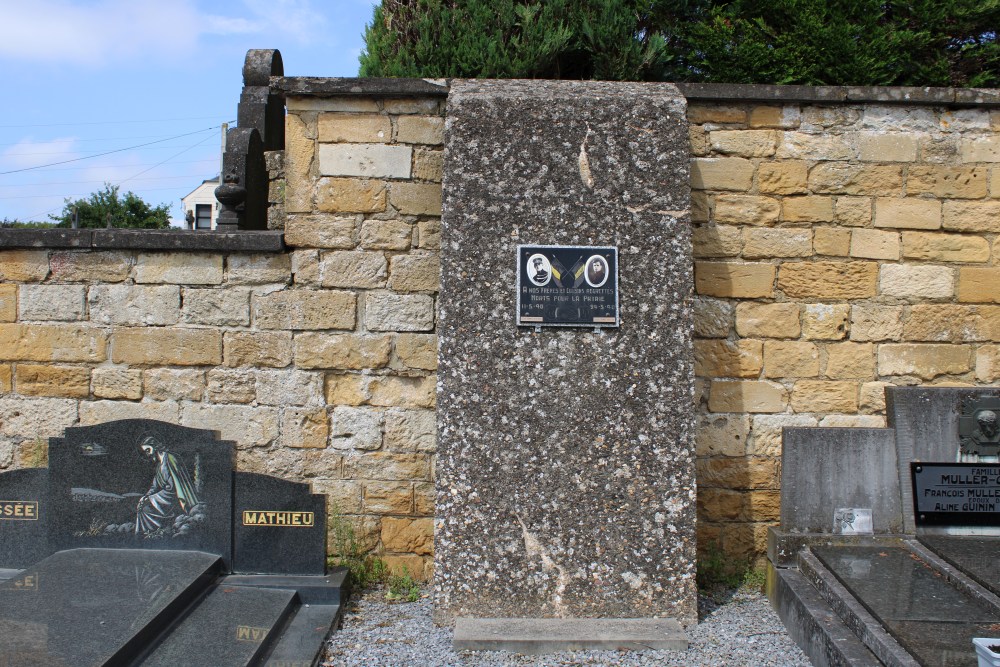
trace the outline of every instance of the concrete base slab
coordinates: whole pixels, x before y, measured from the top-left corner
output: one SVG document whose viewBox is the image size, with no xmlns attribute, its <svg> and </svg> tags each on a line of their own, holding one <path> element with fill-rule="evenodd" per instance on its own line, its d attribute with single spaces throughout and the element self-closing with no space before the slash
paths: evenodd
<svg viewBox="0 0 1000 667">
<path fill-rule="evenodd" d="M 460 618 L 455 620 L 454 650 L 477 650 L 506 651 L 524 654 L 543 654 L 564 651 L 587 650 L 687 650 L 688 639 L 677 619 L 619 619 L 597 618 L 561 619 L 529 618 Z"/>
</svg>

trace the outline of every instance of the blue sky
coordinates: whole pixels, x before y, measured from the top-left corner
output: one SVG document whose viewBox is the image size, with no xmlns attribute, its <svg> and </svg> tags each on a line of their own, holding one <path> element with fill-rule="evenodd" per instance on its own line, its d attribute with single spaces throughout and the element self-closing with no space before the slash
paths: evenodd
<svg viewBox="0 0 1000 667">
<path fill-rule="evenodd" d="M 79 199 L 111 182 L 153 204 L 170 203 L 172 218 L 181 219 L 180 198 L 219 172 L 220 124 L 235 120 L 245 53 L 250 48 L 276 48 L 281 51 L 287 76 L 356 76 L 364 26 L 371 20 L 373 1 L 363 0 L 0 0 L 0 71 L 4 72 L 3 103 L 0 107 L 0 173 L 0 188 L 0 219 L 41 220 L 61 211 L 65 198 Z M 111 151 L 115 153 L 42 168 L 31 168 Z M 143 148 L 119 150 L 156 141 Z"/>
</svg>

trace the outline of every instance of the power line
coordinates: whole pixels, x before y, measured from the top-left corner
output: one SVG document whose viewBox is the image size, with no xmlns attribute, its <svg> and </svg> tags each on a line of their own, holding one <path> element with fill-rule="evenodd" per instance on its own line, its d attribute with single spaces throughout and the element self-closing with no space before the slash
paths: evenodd
<svg viewBox="0 0 1000 667">
<path fill-rule="evenodd" d="M 173 163 L 176 164 L 213 163 L 218 166 L 220 158 L 216 157 L 196 160 L 180 161 Z M 130 164 L 108 165 L 101 165 L 101 168 L 110 169 L 151 166 L 148 163 L 146 164 Z M 92 168 L 87 166 L 75 167 L 53 169 L 48 172 L 79 171 Z"/>
<path fill-rule="evenodd" d="M 39 169 L 47 167 L 79 161 L 139 148 L 187 136 L 209 131 L 216 130 L 217 126 L 213 126 L 204 129 L 138 145 L 104 152 L 67 160 L 59 161 L 47 164 L 2 172 L 0 172 L 0 175 L 6 175 Z"/>
<path fill-rule="evenodd" d="M 88 143 L 110 141 L 128 141 L 142 139 L 162 138 L 163 134 L 155 135 L 136 135 L 124 137 L 88 138 L 68 137 L 58 137 L 47 141 L 31 142 L 40 144 L 49 143 L 54 143 L 62 141 L 71 141 L 77 143 Z M 5 143 L 0 143 L 0 146 L 16 146 L 25 144 L 25 140 L 20 140 L 22 141 Z"/>
<path fill-rule="evenodd" d="M 11 197 L 4 197 L 5 200 L 32 199 L 58 197 L 67 198 L 82 197 L 90 195 L 95 193 L 75 193 L 77 194 L 57 195 L 52 194 L 46 195 L 23 195 Z M 155 188 L 143 188 L 143 192 L 160 191 L 174 191 L 178 189 L 176 186 L 175 187 Z"/>
<path fill-rule="evenodd" d="M 4 185 L 0 185 L 0 188 L 17 188 L 21 189 L 33 187 L 42 187 L 72 185 L 103 184 L 107 179 L 96 178 L 91 180 L 60 182 L 48 182 Z M 130 177 L 124 180 L 155 181 L 179 180 L 183 179 L 192 180 L 192 175 L 183 175 L 179 176 L 166 176 L 143 178 Z M 160 165 L 154 165 L 153 168 Z M 216 159 L 212 161 L 218 162 Z"/>
<path fill-rule="evenodd" d="M 29 153 L 13 152 L 7 152 L 2 154 L 2 156 L 7 158 L 45 155 L 49 155 L 53 156 L 58 155 L 71 155 L 78 154 L 78 151 L 45 151 L 43 152 L 33 152 Z M 160 146 L 147 146 L 147 150 L 168 150 L 176 147 L 177 146 L 165 145 Z M 129 148 L 139 149 L 135 146 L 122 149 L 120 150 L 129 150 Z M 163 139 L 164 143 L 169 140 Z M 203 132 L 205 130 L 199 130 L 199 132 Z"/>
<path fill-rule="evenodd" d="M 119 182 L 119 186 L 129 181 L 158 167 L 188 151 L 193 149 L 211 138 L 210 136 L 203 139 L 160 162 L 138 173 Z"/>
<path fill-rule="evenodd" d="M 51 127 L 89 125 L 106 125 L 110 124 L 117 125 L 129 123 L 177 122 L 176 121 L 194 120 L 215 119 L 220 116 L 203 116 L 201 117 L 173 118 L 169 119 L 137 119 L 110 121 L 98 121 L 63 123 L 31 124 L 24 124 L 0 125 L 0 128 L 18 128 L 41 127 Z"/>
</svg>

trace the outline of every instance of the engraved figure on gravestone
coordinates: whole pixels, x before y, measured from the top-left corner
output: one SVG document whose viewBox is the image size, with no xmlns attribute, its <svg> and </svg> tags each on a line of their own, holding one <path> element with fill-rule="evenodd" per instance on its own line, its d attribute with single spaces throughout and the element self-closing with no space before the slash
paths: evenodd
<svg viewBox="0 0 1000 667">
<path fill-rule="evenodd" d="M 198 494 L 184 465 L 174 454 L 167 450 L 164 444 L 151 434 L 141 438 L 140 448 L 147 457 L 154 459 L 158 463 L 151 487 L 138 501 L 135 528 L 136 534 L 143 536 L 166 532 L 182 535 L 190 532 L 192 523 L 198 523 L 204 516 L 204 506 L 199 503 Z"/>
<path fill-rule="evenodd" d="M 551 275 L 551 266 L 548 259 L 543 254 L 534 254 L 529 261 L 528 276 L 530 281 L 537 286 L 545 286 L 549 282 Z"/>
<path fill-rule="evenodd" d="M 980 396 L 967 399 L 963 404 L 959 423 L 960 451 L 961 455 L 988 456 L 997 456 L 1000 450 L 1000 398 L 993 396 Z"/>
</svg>

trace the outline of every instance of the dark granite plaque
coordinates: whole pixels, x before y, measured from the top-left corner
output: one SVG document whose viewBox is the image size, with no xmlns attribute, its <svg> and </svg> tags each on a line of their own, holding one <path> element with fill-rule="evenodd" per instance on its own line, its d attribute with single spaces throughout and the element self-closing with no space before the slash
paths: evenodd
<svg viewBox="0 0 1000 667">
<path fill-rule="evenodd" d="M 326 525 L 325 496 L 311 493 L 308 484 L 292 482 L 264 475 L 251 473 L 237 473 L 234 524 L 235 537 L 233 571 L 241 573 L 262 573 L 323 575 L 325 571 L 326 547 Z"/>
<path fill-rule="evenodd" d="M 518 245 L 517 250 L 517 324 L 524 326 L 566 326 L 617 327 L 619 323 L 618 292 L 618 261 L 617 248 L 586 246 L 544 246 Z"/>
<path fill-rule="evenodd" d="M 23 568 L 37 561 L 49 554 L 47 540 L 49 510 L 48 499 L 48 470 L 43 467 L 10 471 L 0 474 L 0 568 Z"/>
<path fill-rule="evenodd" d="M 124 420 L 92 426 L 66 429 L 65 438 L 50 438 L 49 455 L 50 489 L 49 543 L 53 550 L 83 547 L 177 549 L 202 551 L 222 556 L 228 567 L 231 562 L 234 448 L 232 442 L 218 440 L 213 432 L 149 420 Z"/>
<path fill-rule="evenodd" d="M 917 525 L 938 525 L 971 526 L 981 525 L 1000 526 L 1000 464 L 972 463 L 968 464 L 911 462 L 911 469 L 914 497 L 914 513 Z"/>
</svg>

